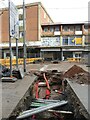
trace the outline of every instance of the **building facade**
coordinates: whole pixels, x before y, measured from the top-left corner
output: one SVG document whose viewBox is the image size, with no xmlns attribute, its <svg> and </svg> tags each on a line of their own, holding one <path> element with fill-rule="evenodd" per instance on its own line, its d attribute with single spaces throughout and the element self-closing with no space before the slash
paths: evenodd
<svg viewBox="0 0 90 120">
<path fill-rule="evenodd" d="M 27 49 L 27 57 L 34 57 L 39 56 L 40 58 L 40 51 L 41 50 L 37 49 L 40 45 L 41 37 L 41 24 L 48 23 L 53 23 L 52 19 L 50 17 L 43 6 L 39 1 L 38 3 L 34 3 L 26 4 L 25 7 L 25 29 L 26 27 L 25 34 L 26 32 L 25 36 L 26 40 L 25 38 Z M 0 30 L 1 35 L 0 36 L 1 36 L 0 41 L 0 45 L 2 49 L 2 58 L 6 58 L 10 56 L 9 51 L 9 14 L 8 9 L 2 9 L 3 13 L 4 14 L 0 15 L 1 20 L 0 24 L 1 28 Z M 22 58 L 23 56 L 23 10 L 22 6 L 17 6 L 19 14 L 19 38 L 18 42 L 19 52 L 19 57 Z M 15 52 L 16 46 L 16 42 L 15 44 L 16 40 L 14 39 L 12 39 L 12 57 L 16 56 L 16 50 Z"/>
<path fill-rule="evenodd" d="M 46 60 L 66 60 L 69 58 L 80 58 L 85 54 L 86 56 L 89 52 L 89 50 L 88 48 L 90 43 L 88 38 L 90 29 L 90 27 L 88 23 L 54 23 L 43 6 L 40 2 L 36 3 L 32 3 L 25 5 L 25 28 L 25 40 L 26 44 L 27 58 L 37 57 L 41 57 Z M 9 22 L 8 9 L 3 9 L 3 14 L 0 15 L 0 39 L 0 44 L 2 51 L 2 58 L 5 58 L 3 59 L 10 57 L 9 44 Z M 23 10 L 22 6 L 17 6 L 19 14 L 19 30 L 18 49 L 18 56 L 19 58 L 23 58 Z M 12 39 L 12 56 L 13 58 L 16 57 L 16 40 L 14 39 Z"/>
<path fill-rule="evenodd" d="M 84 54 L 88 54 L 89 52 L 89 43 L 90 43 L 88 39 L 89 37 L 88 38 L 89 34 L 88 32 L 90 28 L 90 26 L 86 23 L 53 23 L 51 24 L 42 24 L 42 37 L 41 35 L 42 49 L 41 47 L 42 57 L 43 55 L 44 59 L 48 59 L 55 60 L 55 59 L 62 60 L 67 60 L 69 58 L 81 58 Z"/>
</svg>

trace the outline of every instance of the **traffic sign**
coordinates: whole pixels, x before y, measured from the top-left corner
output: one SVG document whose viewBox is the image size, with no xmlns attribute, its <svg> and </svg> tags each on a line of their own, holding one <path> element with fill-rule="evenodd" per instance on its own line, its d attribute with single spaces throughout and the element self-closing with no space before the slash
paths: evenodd
<svg viewBox="0 0 90 120">
<path fill-rule="evenodd" d="M 10 11 L 10 36 L 13 37 L 17 38 L 18 40 L 19 36 L 19 16 L 18 18 L 19 14 L 18 16 L 18 10 L 11 0 L 10 1 L 10 9 L 9 7 Z"/>
</svg>

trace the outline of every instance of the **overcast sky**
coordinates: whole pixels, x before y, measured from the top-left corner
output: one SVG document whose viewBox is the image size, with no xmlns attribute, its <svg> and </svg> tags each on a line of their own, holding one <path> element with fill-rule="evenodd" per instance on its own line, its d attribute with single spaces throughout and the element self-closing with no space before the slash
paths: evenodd
<svg viewBox="0 0 90 120">
<path fill-rule="evenodd" d="M 90 0 L 25 0 L 25 4 L 26 3 L 41 2 L 45 8 L 48 13 L 51 17 L 54 22 L 79 22 L 88 21 L 88 3 Z M 12 0 L 15 5 L 20 4 L 24 3 L 23 2 L 23 0 Z M 6 3 L 6 2 L 8 2 L 8 0 L 4 0 L 6 1 L 5 3 L 3 2 L 1 6 L 4 5 L 5 7 Z M 1 5 L 1 1 L 0 3 Z"/>
</svg>

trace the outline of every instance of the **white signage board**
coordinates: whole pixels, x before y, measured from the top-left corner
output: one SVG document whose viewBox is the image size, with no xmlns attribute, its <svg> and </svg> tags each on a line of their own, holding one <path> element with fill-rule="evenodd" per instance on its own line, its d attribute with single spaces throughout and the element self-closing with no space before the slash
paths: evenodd
<svg viewBox="0 0 90 120">
<path fill-rule="evenodd" d="M 10 14 L 10 36 L 13 37 L 18 38 L 19 36 L 19 17 L 18 10 L 11 0 L 10 1 L 10 6 L 9 4 Z"/>
<path fill-rule="evenodd" d="M 47 47 L 48 46 L 54 47 L 59 46 L 60 46 L 60 37 L 43 37 L 41 40 L 41 46 Z"/>
</svg>

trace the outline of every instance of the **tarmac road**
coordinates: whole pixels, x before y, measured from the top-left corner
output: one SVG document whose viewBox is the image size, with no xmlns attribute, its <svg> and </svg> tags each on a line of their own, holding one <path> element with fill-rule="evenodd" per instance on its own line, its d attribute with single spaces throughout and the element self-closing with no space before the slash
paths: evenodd
<svg viewBox="0 0 90 120">
<path fill-rule="evenodd" d="M 50 62 L 44 62 L 46 63 L 34 64 L 28 64 L 27 67 L 27 71 L 33 70 L 31 71 L 40 70 L 44 71 L 47 70 L 51 70 L 56 69 L 56 70 L 65 72 L 66 71 L 74 65 L 77 65 L 81 67 L 86 71 L 89 71 L 88 67 L 86 67 L 86 64 L 83 64 L 71 62 L 72 63 L 68 62 L 59 62 L 58 64 L 54 64 Z"/>
</svg>

